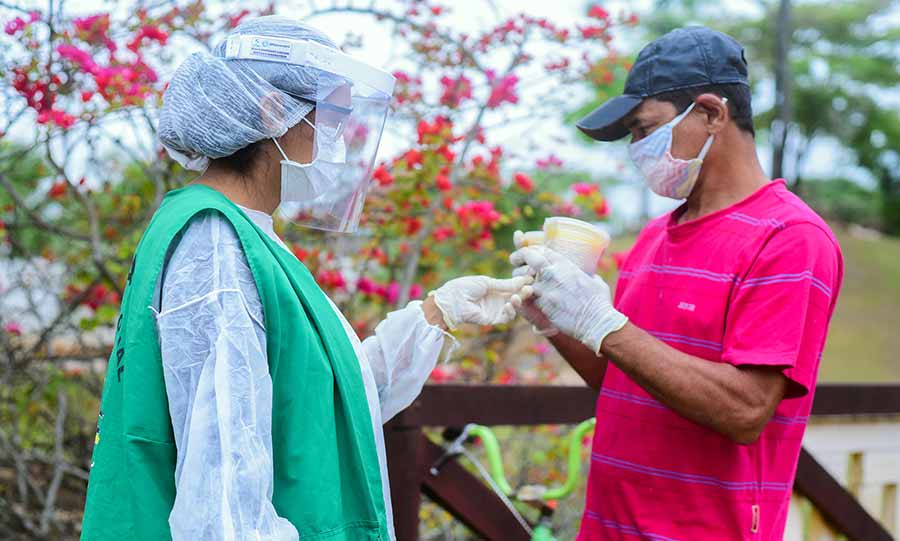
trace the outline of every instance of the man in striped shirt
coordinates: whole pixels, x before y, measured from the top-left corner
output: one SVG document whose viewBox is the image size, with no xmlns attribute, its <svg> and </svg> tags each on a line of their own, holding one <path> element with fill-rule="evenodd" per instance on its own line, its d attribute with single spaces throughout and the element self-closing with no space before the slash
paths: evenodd
<svg viewBox="0 0 900 541">
<path fill-rule="evenodd" d="M 658 541 L 781 540 L 804 431 L 811 408 L 819 361 L 843 275 L 840 249 L 827 224 L 786 188 L 782 180 L 769 181 L 756 156 L 746 61 L 742 47 L 728 36 L 697 26 L 673 31 L 644 48 L 627 78 L 624 95 L 613 99 L 580 121 L 579 128 L 598 141 L 611 141 L 631 134 L 630 154 L 655 193 L 687 200 L 681 207 L 647 224 L 623 265 L 614 300 L 601 278 L 588 276 L 559 255 L 542 247 L 527 247 L 513 254 L 512 262 L 535 276 L 534 296 L 521 305 L 522 312 L 551 336 L 552 343 L 590 385 L 600 390 L 585 510 L 578 541 L 647 539 Z"/>
</svg>

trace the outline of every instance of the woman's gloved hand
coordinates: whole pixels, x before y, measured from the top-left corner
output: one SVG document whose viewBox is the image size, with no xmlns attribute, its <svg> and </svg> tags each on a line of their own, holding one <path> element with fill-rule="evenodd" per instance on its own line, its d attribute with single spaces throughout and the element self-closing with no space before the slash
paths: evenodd
<svg viewBox="0 0 900 541">
<path fill-rule="evenodd" d="M 515 295 L 512 299 L 512 306 L 528 321 L 532 324 L 533 333 L 549 338 L 558 334 L 559 330 L 551 324 L 549 320 L 535 305 L 533 299 L 523 299 L 521 295 Z M 513 237 L 514 245 L 517 250 L 527 246 L 538 245 L 542 244 L 545 239 L 544 231 L 532 231 L 524 232 L 516 230 Z M 531 275 L 530 269 L 526 264 L 513 269 L 512 277 Z"/>
<path fill-rule="evenodd" d="M 543 246 L 530 246 L 518 250 L 510 256 L 510 262 L 518 268 L 515 274 L 523 276 L 535 276 L 534 286 L 525 286 L 521 292 L 510 299 L 510 307 L 523 306 L 533 293 L 534 304 L 552 325 L 564 333 L 578 340 L 598 354 L 603 338 L 609 334 L 622 328 L 629 319 L 613 308 L 609 286 L 598 276 L 588 275 L 564 256 Z"/>
<path fill-rule="evenodd" d="M 511 297 L 533 281 L 533 277 L 527 276 L 502 280 L 484 276 L 468 276 L 451 280 L 438 289 L 429 294 L 442 313 L 447 327 L 452 330 L 465 323 L 480 325 L 496 325 L 508 323 L 516 317 L 516 311 L 509 302 Z"/>
</svg>

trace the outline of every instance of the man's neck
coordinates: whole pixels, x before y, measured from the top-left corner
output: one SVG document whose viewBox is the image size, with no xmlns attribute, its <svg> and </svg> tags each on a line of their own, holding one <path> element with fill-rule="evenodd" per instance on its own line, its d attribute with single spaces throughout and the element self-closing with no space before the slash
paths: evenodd
<svg viewBox="0 0 900 541">
<path fill-rule="evenodd" d="M 686 201 L 686 208 L 678 218 L 679 223 L 694 220 L 728 207 L 744 200 L 770 181 L 758 161 L 754 142 L 750 138 L 741 136 L 734 141 L 722 141 L 724 148 L 729 150 L 724 153 L 720 151 L 718 159 L 704 161 L 700 176 L 694 189 Z"/>
</svg>

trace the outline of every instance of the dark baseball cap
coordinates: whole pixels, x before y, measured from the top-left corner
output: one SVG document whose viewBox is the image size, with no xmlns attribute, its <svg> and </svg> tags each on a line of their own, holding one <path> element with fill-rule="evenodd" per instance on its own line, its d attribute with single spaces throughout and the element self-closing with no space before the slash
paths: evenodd
<svg viewBox="0 0 900 541">
<path fill-rule="evenodd" d="M 628 132 L 621 121 L 646 98 L 671 91 L 709 85 L 740 84 L 749 85 L 747 64 L 742 45 L 728 35 L 702 26 L 691 26 L 674 30 L 653 41 L 641 50 L 626 79 L 623 94 L 608 101 L 577 122 L 577 127 L 588 136 L 598 141 L 613 141 L 626 136 Z"/>
</svg>

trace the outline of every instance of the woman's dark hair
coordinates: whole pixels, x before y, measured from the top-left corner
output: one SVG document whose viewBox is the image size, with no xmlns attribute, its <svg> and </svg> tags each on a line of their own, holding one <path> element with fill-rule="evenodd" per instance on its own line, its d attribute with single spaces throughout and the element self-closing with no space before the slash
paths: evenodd
<svg viewBox="0 0 900 541">
<path fill-rule="evenodd" d="M 711 93 L 727 98 L 727 104 L 731 117 L 740 129 L 755 137 L 755 132 L 752 113 L 750 88 L 743 84 L 726 84 L 724 85 L 708 85 L 676 90 L 652 96 L 656 100 L 672 103 L 679 112 L 683 112 L 700 94 Z"/>
<path fill-rule="evenodd" d="M 228 156 L 214 160 L 216 164 L 222 165 L 231 171 L 243 177 L 249 176 L 257 160 L 263 152 L 263 146 L 266 140 L 263 140 L 252 143 Z"/>
</svg>

